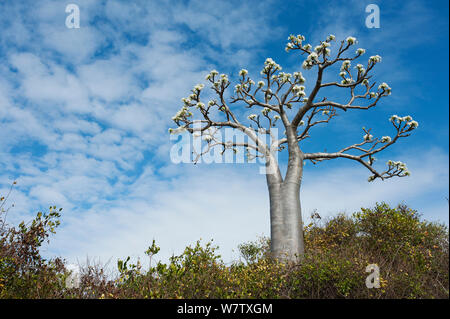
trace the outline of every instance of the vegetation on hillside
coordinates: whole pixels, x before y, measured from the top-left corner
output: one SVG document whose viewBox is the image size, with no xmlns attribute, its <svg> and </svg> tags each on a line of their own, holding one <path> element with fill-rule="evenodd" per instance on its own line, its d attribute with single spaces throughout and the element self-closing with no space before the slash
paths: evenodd
<svg viewBox="0 0 450 319">
<path fill-rule="evenodd" d="M 100 265 L 82 265 L 79 286 L 70 288 L 66 283 L 70 272 L 61 258 L 48 259 L 42 257 L 39 250 L 59 224 L 61 210 L 51 206 L 46 214 L 39 212 L 31 222 L 14 227 L 6 224 L 4 206 L 0 215 L 0 298 L 258 298 L 449 298 L 449 235 L 447 226 L 422 220 L 417 212 L 403 205 L 393 208 L 382 202 L 373 208 L 364 208 L 350 216 L 342 214 L 324 221 L 316 215 L 312 223 L 304 227 L 305 233 L 306 253 L 301 263 L 283 263 L 270 257 L 269 250 L 269 240 L 264 238 L 238 246 L 242 259 L 226 266 L 212 242 L 188 246 L 181 255 L 171 257 L 169 263 L 151 262 L 149 269 L 143 269 L 139 262 L 132 263 L 129 257 L 117 262 L 117 275 L 112 279 Z M 365 270 L 369 264 L 376 264 L 380 269 L 379 288 L 366 288 L 366 278 L 371 274 Z M 151 258 L 161 250 L 154 241 L 145 253 Z"/>
</svg>

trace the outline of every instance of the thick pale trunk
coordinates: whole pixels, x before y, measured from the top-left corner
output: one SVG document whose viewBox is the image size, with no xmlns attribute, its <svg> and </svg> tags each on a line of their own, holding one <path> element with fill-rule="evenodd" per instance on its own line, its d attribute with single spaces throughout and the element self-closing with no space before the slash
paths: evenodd
<svg viewBox="0 0 450 319">
<path fill-rule="evenodd" d="M 287 172 L 284 181 L 281 177 L 278 165 L 274 160 L 272 163 L 271 174 L 267 174 L 267 181 L 270 199 L 271 242 L 271 251 L 274 257 L 280 260 L 287 261 L 297 261 L 301 260 L 304 254 L 303 224 L 302 221 L 300 199 L 300 188 L 303 170 L 303 166 L 301 153 L 296 144 L 290 151 Z"/>
<path fill-rule="evenodd" d="M 271 250 L 274 257 L 282 260 L 297 261 L 302 258 L 304 253 L 303 230 L 300 201 L 300 182 L 294 183 L 285 181 L 281 183 L 275 183 L 269 184 L 270 206 L 271 234 Z"/>
</svg>

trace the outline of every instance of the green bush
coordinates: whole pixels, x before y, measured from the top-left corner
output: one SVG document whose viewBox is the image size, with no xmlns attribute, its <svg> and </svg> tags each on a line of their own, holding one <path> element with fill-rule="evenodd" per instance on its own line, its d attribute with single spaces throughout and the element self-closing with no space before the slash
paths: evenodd
<svg viewBox="0 0 450 319">
<path fill-rule="evenodd" d="M 117 262 L 117 276 L 107 276 L 101 265 L 88 265 L 83 268 L 81 284 L 78 288 L 67 289 L 63 284 L 68 273 L 60 259 L 47 261 L 40 257 L 38 248 L 58 224 L 59 213 L 53 207 L 48 214 L 39 214 L 29 226 L 19 225 L 19 229 L 10 228 L 2 231 L 0 246 L 0 298 L 231 298 L 449 298 L 449 281 L 448 228 L 443 225 L 422 220 L 417 212 L 403 205 L 393 208 L 383 202 L 370 209 L 364 208 L 350 216 L 340 214 L 327 220 L 314 219 L 313 223 L 305 226 L 305 256 L 300 263 L 283 263 L 271 258 L 269 248 L 271 242 L 266 238 L 238 245 L 242 260 L 226 265 L 217 253 L 217 249 L 211 241 L 202 245 L 199 240 L 194 246 L 188 246 L 181 255 L 171 257 L 167 263 L 158 262 L 144 270 L 139 261 L 133 264 L 129 257 Z M 380 269 L 379 288 L 366 287 L 366 266 L 376 264 Z M 154 241 L 146 252 L 151 259 L 161 250 Z"/>
</svg>

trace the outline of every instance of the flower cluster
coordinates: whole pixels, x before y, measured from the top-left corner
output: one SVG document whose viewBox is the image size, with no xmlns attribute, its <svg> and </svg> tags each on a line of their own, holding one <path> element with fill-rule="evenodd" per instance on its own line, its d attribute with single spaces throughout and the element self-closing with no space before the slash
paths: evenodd
<svg viewBox="0 0 450 319">
<path fill-rule="evenodd" d="M 269 58 L 268 57 L 264 63 L 265 65 L 262 71 L 261 72 L 262 75 L 270 74 L 271 71 L 281 71 L 282 69 L 280 65 L 276 63 L 273 59 Z"/>
<path fill-rule="evenodd" d="M 373 136 L 367 133 L 367 134 L 363 136 L 363 139 L 366 141 L 371 141 L 373 137 Z"/>
<path fill-rule="evenodd" d="M 330 43 L 326 42 L 321 42 L 321 44 L 315 47 L 314 50 L 317 54 L 320 54 L 324 53 L 329 56 L 331 51 L 330 52 L 329 46 L 330 48 Z"/>
<path fill-rule="evenodd" d="M 305 81 L 306 81 L 301 72 L 294 72 L 293 74 L 294 78 L 297 82 L 301 84 L 305 83 Z"/>
<path fill-rule="evenodd" d="M 202 84 L 198 84 L 194 87 L 194 92 L 195 90 L 198 94 L 204 87 L 204 85 Z"/>
<path fill-rule="evenodd" d="M 376 63 L 377 63 L 381 62 L 382 58 L 378 55 L 374 55 L 376 56 L 372 56 L 369 58 L 369 62 Z"/>
<path fill-rule="evenodd" d="M 202 139 L 207 142 L 209 143 L 209 142 L 213 140 L 213 137 L 210 135 L 203 135 Z"/>
<path fill-rule="evenodd" d="M 183 120 L 193 115 L 188 109 L 186 106 L 184 106 L 174 115 L 176 116 L 172 117 L 172 120 L 177 121 Z"/>
<path fill-rule="evenodd" d="M 228 84 L 229 83 L 228 76 L 225 74 L 221 74 L 219 79 L 216 82 L 216 77 L 219 73 L 215 70 L 213 70 L 204 78 L 207 80 L 213 83 L 213 87 L 217 90 L 222 86 L 224 86 Z"/>
<path fill-rule="evenodd" d="M 381 138 L 381 142 L 384 143 L 390 143 L 392 139 L 391 138 L 390 136 L 384 136 Z"/>
<path fill-rule="evenodd" d="M 304 93 L 305 87 L 301 85 L 296 85 L 292 88 L 292 92 L 293 92 L 295 96 L 299 97 L 303 97 L 307 95 L 306 94 L 305 91 Z"/>
<path fill-rule="evenodd" d="M 411 116 L 407 115 L 409 116 L 400 117 L 396 115 L 392 115 L 389 120 L 393 123 L 397 123 L 406 122 L 406 124 L 411 128 L 409 129 L 414 129 L 418 127 L 419 125 L 419 123 L 417 121 L 413 120 Z"/>
<path fill-rule="evenodd" d="M 285 49 L 286 51 L 287 52 L 295 48 L 296 47 L 302 47 L 302 43 L 305 39 L 306 38 L 302 35 L 301 35 L 293 36 L 295 35 L 290 35 L 288 38 L 288 42 Z"/>
<path fill-rule="evenodd" d="M 209 81 L 213 81 L 214 77 L 218 75 L 219 74 L 218 71 L 214 70 L 213 70 L 204 78 Z"/>
<path fill-rule="evenodd" d="M 358 48 L 356 51 L 356 54 L 359 56 L 365 54 L 366 50 L 362 48 Z"/>
<path fill-rule="evenodd" d="M 249 72 L 245 69 L 241 69 L 239 73 L 240 76 L 245 77 L 248 73 Z"/>
<path fill-rule="evenodd" d="M 266 108 L 266 107 L 262 109 L 261 112 L 264 116 L 267 116 L 270 111 L 271 113 L 271 109 L 270 108 Z"/>
<path fill-rule="evenodd" d="M 358 64 L 354 67 L 358 70 L 358 74 L 363 74 L 365 71 L 365 69 L 362 64 Z"/>
<path fill-rule="evenodd" d="M 338 74 L 344 79 L 341 82 L 341 84 L 349 84 L 353 81 L 352 80 L 351 78 L 346 78 L 347 73 L 351 72 L 349 70 L 351 63 L 349 60 L 344 60 L 342 64 L 340 70 L 342 71 Z"/>
<path fill-rule="evenodd" d="M 332 34 L 331 34 L 327 37 L 326 41 L 328 42 L 332 42 L 331 41 L 335 40 L 335 36 Z"/>
<path fill-rule="evenodd" d="M 255 114 L 250 114 L 248 117 L 249 120 L 253 120 L 257 118 L 257 115 Z"/>
<path fill-rule="evenodd" d="M 283 83 L 285 83 L 289 81 L 292 76 L 292 74 L 288 73 L 280 72 L 278 76 L 276 78 L 282 82 Z"/>
<path fill-rule="evenodd" d="M 312 52 L 312 53 L 308 55 L 307 59 L 303 62 L 302 66 L 303 68 L 308 70 L 312 68 L 315 64 L 319 63 L 318 56 L 319 55 L 315 52 Z"/>
<path fill-rule="evenodd" d="M 356 43 L 357 41 L 355 37 L 347 37 L 346 42 L 350 45 L 352 45 Z"/>
<path fill-rule="evenodd" d="M 351 65 L 351 64 L 350 60 L 344 60 L 340 69 L 342 71 L 348 70 Z"/>
<path fill-rule="evenodd" d="M 380 90 L 384 90 L 384 92 L 388 95 L 392 94 L 391 93 L 391 89 L 388 85 L 388 84 L 384 82 L 378 86 L 379 91 Z"/>
<path fill-rule="evenodd" d="M 410 174 L 410 173 L 407 168 L 406 164 L 400 161 L 395 161 L 389 160 L 387 163 L 387 164 L 391 170 L 394 169 L 399 171 L 399 172 L 404 174 L 404 176 L 409 176 Z"/>
</svg>

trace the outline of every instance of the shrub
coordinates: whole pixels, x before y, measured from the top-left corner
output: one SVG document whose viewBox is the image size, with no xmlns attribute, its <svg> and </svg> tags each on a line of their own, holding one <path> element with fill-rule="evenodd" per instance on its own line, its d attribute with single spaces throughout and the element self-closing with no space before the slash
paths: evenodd
<svg viewBox="0 0 450 319">
<path fill-rule="evenodd" d="M 138 260 L 134 265 L 129 258 L 117 262 L 117 276 L 108 275 L 104 266 L 87 264 L 82 268 L 81 285 L 77 288 L 67 289 L 63 283 L 68 274 L 61 259 L 45 260 L 39 255 L 39 248 L 58 225 L 59 210 L 52 206 L 47 214 L 39 213 L 29 225 L 21 223 L 18 228 L 3 227 L 1 231 L 0 250 L 0 298 L 7 298 L 449 298 L 449 281 L 448 228 L 443 225 L 422 220 L 417 212 L 402 204 L 393 209 L 384 202 L 372 208 L 364 208 L 350 216 L 341 214 L 326 220 L 315 219 L 312 223 L 304 227 L 306 248 L 305 256 L 300 263 L 283 263 L 270 257 L 269 239 L 263 237 L 253 242 L 244 243 L 238 246 L 242 260 L 225 265 L 212 242 L 203 244 L 198 240 L 194 246 L 188 246 L 181 255 L 172 256 L 167 263 L 158 262 L 153 266 L 151 259 L 161 250 L 154 241 L 145 253 L 150 257 L 150 267 L 145 271 Z M 379 289 L 366 287 L 366 267 L 371 264 L 377 264 L 380 270 Z"/>
</svg>

